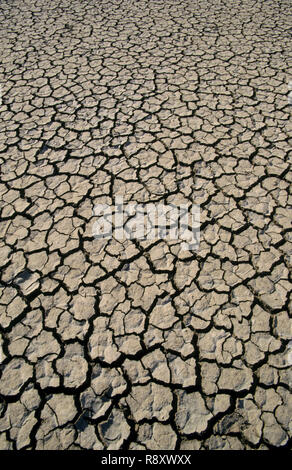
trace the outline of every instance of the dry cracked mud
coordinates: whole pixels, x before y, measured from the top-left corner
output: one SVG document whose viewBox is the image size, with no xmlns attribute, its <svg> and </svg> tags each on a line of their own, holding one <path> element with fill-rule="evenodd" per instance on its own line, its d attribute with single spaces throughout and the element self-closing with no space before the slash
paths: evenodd
<svg viewBox="0 0 292 470">
<path fill-rule="evenodd" d="M 289 101 L 289 83 L 292 79 L 291 58 L 291 0 L 270 1 L 250 0 L 174 0 L 158 1 L 5 0 L 0 3 L 1 33 L 1 131 L 0 135 L 1 193 L 0 436 L 0 449 L 254 449 L 291 448 L 291 366 L 292 362 L 291 287 L 292 226 L 291 221 L 291 108 Z M 200 249 L 182 250 L 180 240 L 156 239 L 97 239 L 93 237 L 94 207 L 98 204 L 112 205 L 118 195 L 127 202 L 200 205 Z"/>
</svg>

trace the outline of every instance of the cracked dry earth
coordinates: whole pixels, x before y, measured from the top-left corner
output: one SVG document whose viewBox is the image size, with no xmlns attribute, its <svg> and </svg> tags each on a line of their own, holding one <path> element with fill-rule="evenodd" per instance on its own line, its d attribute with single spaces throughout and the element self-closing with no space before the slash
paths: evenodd
<svg viewBox="0 0 292 470">
<path fill-rule="evenodd" d="M 38 1 L 1 1 L 1 81 L 2 91 L 0 151 L 1 171 L 1 284 L 0 449 L 253 449 L 291 448 L 291 307 L 289 270 L 291 266 L 291 128 L 288 86 L 292 73 L 287 60 L 291 51 L 290 1 L 229 0 L 195 1 Z M 122 196 L 126 202 L 200 205 L 201 229 L 199 250 L 183 252 L 179 240 L 95 239 L 92 233 L 95 204 L 113 204 L 116 196 Z"/>
</svg>

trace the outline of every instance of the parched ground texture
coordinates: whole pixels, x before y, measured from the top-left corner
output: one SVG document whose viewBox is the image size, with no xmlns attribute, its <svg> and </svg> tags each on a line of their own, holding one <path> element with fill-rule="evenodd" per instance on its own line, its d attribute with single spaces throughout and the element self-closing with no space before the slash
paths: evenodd
<svg viewBox="0 0 292 470">
<path fill-rule="evenodd" d="M 291 447 L 291 381 L 292 347 L 290 282 L 291 254 L 291 130 L 289 90 L 292 33 L 290 0 L 99 1 L 87 0 L 19 1 L 7 0 L 0 3 L 1 32 L 0 69 L 2 103 L 0 112 L 1 212 L 0 449 L 266 449 Z M 113 204 L 117 195 L 127 202 L 200 205 L 201 222 L 200 245 L 198 251 L 183 251 L 179 240 L 95 239 L 92 234 L 94 205 Z"/>
</svg>

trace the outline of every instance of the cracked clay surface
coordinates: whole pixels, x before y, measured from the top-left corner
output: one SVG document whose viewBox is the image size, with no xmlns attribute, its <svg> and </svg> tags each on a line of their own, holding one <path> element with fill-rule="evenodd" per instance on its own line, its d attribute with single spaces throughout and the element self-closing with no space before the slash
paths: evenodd
<svg viewBox="0 0 292 470">
<path fill-rule="evenodd" d="M 291 448 L 291 380 L 292 347 L 290 275 L 292 250 L 291 199 L 291 107 L 288 96 L 291 67 L 291 0 L 272 1 L 248 0 L 85 1 L 75 0 L 5 1 L 0 2 L 1 39 L 0 54 L 1 99 L 0 118 L 1 209 L 0 350 L 0 449 L 256 449 Z M 201 221 L 200 245 L 197 251 L 183 251 L 179 240 L 95 239 L 92 233 L 95 204 L 113 204 L 116 196 L 122 196 L 126 202 L 199 205 Z"/>
</svg>

